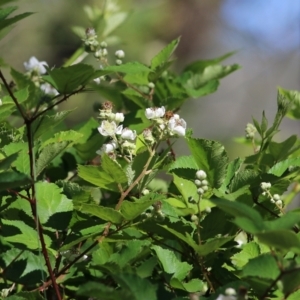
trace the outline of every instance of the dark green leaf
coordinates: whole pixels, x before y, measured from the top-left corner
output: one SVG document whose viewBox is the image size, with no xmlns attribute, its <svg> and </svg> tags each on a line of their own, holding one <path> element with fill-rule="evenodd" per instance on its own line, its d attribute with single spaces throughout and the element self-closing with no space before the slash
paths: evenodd
<svg viewBox="0 0 300 300">
<path fill-rule="evenodd" d="M 5 171 L 0 173 L 0 190 L 6 190 L 8 189 L 17 187 L 18 188 L 26 184 L 30 183 L 30 180 L 28 176 L 24 174 L 12 171 Z"/>
<path fill-rule="evenodd" d="M 125 172 L 118 163 L 113 160 L 107 155 L 105 154 L 106 155 L 102 155 L 101 164 L 102 167 L 105 172 L 112 178 L 115 183 L 127 183 L 127 177 Z"/>
<path fill-rule="evenodd" d="M 284 141 L 280 143 L 274 142 L 274 141 L 270 143 L 269 148 L 270 153 L 273 155 L 275 161 L 279 161 L 283 159 L 286 159 L 293 146 L 294 146 L 297 141 L 297 136 L 295 135 L 293 135 Z"/>
<path fill-rule="evenodd" d="M 115 224 L 120 224 L 123 220 L 124 219 L 121 213 L 112 208 L 91 204 L 82 203 L 82 204 L 79 210 L 85 213 L 87 213 L 97 217 L 103 220 L 111 222 Z"/>
<path fill-rule="evenodd" d="M 18 157 L 18 153 L 14 153 L 6 157 L 0 161 L 0 170 L 3 171 L 4 171 L 10 168 L 12 164 L 16 159 Z"/>
</svg>

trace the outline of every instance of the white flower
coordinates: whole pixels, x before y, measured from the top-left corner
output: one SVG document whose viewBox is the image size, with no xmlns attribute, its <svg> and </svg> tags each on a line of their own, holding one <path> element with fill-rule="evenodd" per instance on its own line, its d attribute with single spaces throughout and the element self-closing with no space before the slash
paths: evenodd
<svg viewBox="0 0 300 300">
<path fill-rule="evenodd" d="M 41 61 L 41 62 L 37 60 L 37 58 L 33 56 L 29 60 L 29 62 L 24 62 L 25 69 L 28 71 L 35 71 L 39 73 L 40 74 L 45 74 L 47 71 L 45 67 L 45 66 L 49 66 L 48 65 L 45 61 Z"/>
<path fill-rule="evenodd" d="M 59 94 L 57 90 L 54 88 L 48 83 L 44 83 L 42 84 L 41 84 L 40 88 L 44 93 L 49 95 L 53 95 L 55 96 Z"/>
<path fill-rule="evenodd" d="M 98 128 L 99 133 L 104 136 L 113 136 L 116 134 L 121 134 L 123 127 L 122 125 L 121 125 L 117 127 L 117 124 L 113 121 L 114 122 L 110 122 L 106 120 L 104 120 Z"/>
<path fill-rule="evenodd" d="M 175 114 L 174 115 L 174 116 L 170 118 L 170 119 L 168 122 L 168 127 L 171 135 L 185 136 L 186 128 L 186 124 L 185 120 L 179 117 L 179 115 Z"/>
<path fill-rule="evenodd" d="M 114 150 L 118 148 L 118 146 L 116 142 L 114 141 L 112 141 L 106 144 L 103 144 L 100 150 L 96 151 L 97 154 L 101 155 L 103 153 L 110 153 L 114 151 Z"/>
<path fill-rule="evenodd" d="M 123 113 L 116 113 L 114 117 L 114 120 L 118 123 L 123 122 L 125 118 Z"/>
<path fill-rule="evenodd" d="M 118 50 L 115 52 L 115 56 L 119 59 L 126 57 L 125 56 L 125 52 L 122 50 Z"/>
<path fill-rule="evenodd" d="M 100 84 L 101 80 L 101 78 L 99 77 L 92 80 L 98 85 Z"/>
<path fill-rule="evenodd" d="M 145 115 L 147 119 L 154 119 L 163 117 L 165 114 L 165 107 L 162 106 L 161 108 L 147 108 L 145 112 Z"/>
<path fill-rule="evenodd" d="M 121 136 L 123 139 L 128 140 L 135 140 L 136 136 L 136 132 L 134 129 L 134 131 L 130 129 L 126 128 L 125 127 L 122 131 Z"/>
</svg>

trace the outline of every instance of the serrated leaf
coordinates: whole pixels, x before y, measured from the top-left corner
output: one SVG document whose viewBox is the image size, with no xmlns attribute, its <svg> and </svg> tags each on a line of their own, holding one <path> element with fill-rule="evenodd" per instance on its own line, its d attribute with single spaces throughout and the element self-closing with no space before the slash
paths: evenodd
<svg viewBox="0 0 300 300">
<path fill-rule="evenodd" d="M 3 226 L 2 228 L 3 232 L 4 240 L 13 244 L 20 244 L 24 245 L 27 249 L 34 250 L 36 250 L 40 248 L 40 243 L 37 231 L 23 222 L 24 221 L 12 220 L 14 221 L 3 219 L 2 220 Z M 50 246 L 52 242 L 49 236 L 48 236 L 44 234 L 44 238 L 46 246 L 48 247 Z M 17 229 L 18 233 L 14 234 L 15 235 L 10 235 L 10 228 L 8 227 L 13 227 Z"/>
<path fill-rule="evenodd" d="M 112 178 L 115 183 L 127 183 L 127 177 L 125 172 L 118 163 L 113 160 L 106 154 L 102 155 L 101 165 L 104 171 Z"/>
<path fill-rule="evenodd" d="M 78 88 L 87 84 L 93 77 L 95 72 L 92 66 L 84 64 L 78 64 L 70 66 L 59 68 L 52 69 L 47 69 L 49 75 L 42 76 L 44 80 L 54 86 L 57 91 L 62 94 L 68 94 L 74 92 Z"/>
<path fill-rule="evenodd" d="M 65 141 L 61 142 L 58 142 L 54 144 L 49 144 L 44 147 L 39 155 L 39 156 L 36 163 L 36 173 L 39 174 L 54 160 L 54 158 L 61 154 L 61 153 L 71 145 L 72 141 Z"/>
<path fill-rule="evenodd" d="M 44 141 L 40 147 L 40 149 L 42 149 L 46 146 L 50 144 L 64 142 L 74 143 L 78 141 L 79 139 L 83 137 L 83 134 L 77 132 L 73 130 L 68 130 L 70 131 L 62 131 L 55 134 L 54 137 L 51 138 Z"/>
<path fill-rule="evenodd" d="M 266 253 L 259 256 L 255 258 L 249 260 L 249 261 L 243 268 L 243 276 L 250 276 L 262 278 L 271 279 L 273 280 L 276 279 L 280 272 L 277 264 L 275 259 L 270 253 Z"/>
<path fill-rule="evenodd" d="M 272 247 L 282 250 L 288 251 L 292 251 L 298 254 L 300 253 L 300 241 L 298 235 L 297 235 L 293 232 L 289 230 L 283 229 L 278 229 L 276 230 L 270 230 L 256 234 L 256 235 L 260 242 Z"/>
<path fill-rule="evenodd" d="M 246 244 L 245 244 L 240 252 L 233 255 L 231 259 L 234 265 L 235 265 L 240 268 L 241 268 L 246 264 L 247 264 L 249 260 L 255 258 L 260 255 L 260 250 L 259 245 L 255 242 L 251 242 Z"/>
<path fill-rule="evenodd" d="M 290 158 L 283 161 L 277 163 L 271 168 L 268 171 L 269 174 L 272 174 L 278 177 L 282 176 L 285 171 L 289 169 L 289 167 L 296 167 L 300 166 L 300 158 L 298 157 L 294 158 Z"/>
<path fill-rule="evenodd" d="M 159 260 L 162 265 L 164 271 L 169 274 L 173 274 L 173 277 L 182 280 L 187 276 L 189 272 L 192 268 L 192 266 L 185 262 L 181 262 L 176 256 L 174 252 L 167 249 L 163 249 L 162 247 L 153 245 L 155 246 L 150 247 L 155 251 L 155 253 Z"/>
<path fill-rule="evenodd" d="M 198 167 L 193 157 L 194 156 L 180 156 L 172 163 L 168 170 L 169 172 L 173 170 L 174 169 L 183 168 L 188 168 L 198 170 Z"/>
<path fill-rule="evenodd" d="M 49 114 L 44 114 L 36 119 L 33 124 L 32 129 L 33 135 L 34 133 L 34 138 L 36 139 L 40 137 L 44 134 L 49 132 L 50 129 L 54 128 L 62 122 L 74 109 L 72 110 L 62 111 L 54 113 L 52 112 L 47 113 Z"/>
<path fill-rule="evenodd" d="M 97 217 L 103 220 L 111 222 L 115 224 L 120 224 L 123 220 L 124 219 L 121 213 L 112 208 L 91 204 L 89 204 L 83 203 L 80 208 L 79 210 L 85 213 L 87 213 Z"/>
<path fill-rule="evenodd" d="M 136 62 L 130 62 L 128 63 L 123 64 L 116 66 L 109 66 L 104 69 L 104 71 L 106 71 L 129 74 L 138 74 L 143 73 L 141 74 L 148 73 L 148 74 L 152 71 L 148 67 L 140 63 Z"/>
<path fill-rule="evenodd" d="M 131 294 L 131 298 L 129 299 L 136 300 L 144 299 L 145 295 L 147 295 L 147 300 L 157 300 L 156 292 L 157 288 L 157 286 L 145 279 L 140 278 L 140 277 L 135 274 L 127 274 L 124 273 L 120 274 L 111 274 L 114 279 L 120 286 L 124 291 L 129 291 Z"/>
<path fill-rule="evenodd" d="M 105 172 L 101 166 L 86 166 L 78 165 L 78 176 L 86 181 L 95 185 L 101 188 L 107 189 L 113 191 L 119 191 L 117 185 L 114 180 L 110 175 Z"/>
<path fill-rule="evenodd" d="M 43 182 L 37 182 L 35 186 L 36 186 L 36 190 L 37 208 L 39 218 L 42 224 L 45 224 L 45 226 L 59 230 L 66 229 L 71 219 L 71 213 L 73 209 L 72 201 L 62 194 L 62 189 L 53 183 Z M 58 216 L 54 215 L 58 214 Z"/>
<path fill-rule="evenodd" d="M 173 181 L 180 193 L 183 197 L 187 206 L 188 206 L 189 200 L 190 199 L 198 199 L 198 197 L 197 188 L 195 184 L 189 180 L 179 177 L 175 174 L 173 174 Z"/>
<path fill-rule="evenodd" d="M 190 150 L 197 164 L 199 170 L 204 170 L 207 174 L 207 179 L 210 186 L 216 188 L 220 187 L 226 175 L 226 170 L 228 163 L 228 158 L 227 154 L 223 145 L 218 142 L 209 140 L 201 139 L 188 138 L 187 141 Z"/>
<path fill-rule="evenodd" d="M 161 201 L 164 197 L 161 195 L 153 193 L 141 197 L 137 202 L 132 202 L 125 200 L 122 203 L 120 210 L 125 219 L 129 221 L 134 219 L 137 217 L 148 208 L 153 204 L 157 202 L 157 201 Z"/>
<path fill-rule="evenodd" d="M 12 188 L 18 187 L 18 188 L 22 186 L 30 183 L 30 180 L 28 176 L 24 174 L 12 171 L 5 171 L 0 173 L 0 190 L 6 190 Z"/>
<path fill-rule="evenodd" d="M 251 233 L 255 233 L 263 231 L 265 228 L 262 217 L 257 211 L 245 204 L 237 202 L 234 202 L 222 199 L 209 199 L 213 203 L 218 207 L 227 213 L 235 217 L 235 223 L 239 225 L 243 229 Z"/>
<path fill-rule="evenodd" d="M 160 66 L 166 63 L 170 58 L 170 57 L 173 53 L 179 44 L 180 38 L 177 38 L 170 43 L 164 48 L 155 56 L 153 58 L 151 61 L 151 69 L 154 70 Z"/>
</svg>

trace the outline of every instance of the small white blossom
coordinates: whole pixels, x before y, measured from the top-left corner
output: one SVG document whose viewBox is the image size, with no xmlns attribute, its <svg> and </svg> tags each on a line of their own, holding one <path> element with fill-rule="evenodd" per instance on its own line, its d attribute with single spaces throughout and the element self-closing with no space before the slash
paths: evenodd
<svg viewBox="0 0 300 300">
<path fill-rule="evenodd" d="M 99 77 L 92 80 L 98 85 L 100 84 L 101 80 L 101 78 Z"/>
<path fill-rule="evenodd" d="M 121 134 L 123 127 L 122 125 L 118 126 L 117 125 L 114 121 L 112 122 L 110 122 L 106 120 L 104 120 L 98 128 L 99 133 L 104 136 L 113 136 L 116 134 Z"/>
<path fill-rule="evenodd" d="M 103 153 L 110 153 L 114 151 L 114 150 L 118 148 L 118 146 L 116 142 L 114 141 L 112 141 L 106 144 L 103 144 L 100 150 L 99 149 L 96 153 L 100 155 Z"/>
<path fill-rule="evenodd" d="M 24 66 L 27 71 L 35 71 L 39 73 L 40 74 L 45 74 L 47 71 L 45 67 L 46 66 L 48 66 L 47 62 L 43 61 L 38 61 L 36 57 L 35 58 L 34 56 L 29 59 L 29 62 L 24 62 Z"/>
<path fill-rule="evenodd" d="M 165 114 L 165 107 L 161 106 L 163 107 L 157 108 L 147 108 L 145 112 L 145 115 L 147 119 L 154 119 L 163 117 Z"/>
<path fill-rule="evenodd" d="M 114 119 L 115 121 L 119 123 L 124 121 L 125 118 L 123 113 L 116 113 Z"/>
<path fill-rule="evenodd" d="M 262 182 L 260 185 L 262 190 L 267 190 L 271 188 L 271 183 L 267 182 Z"/>
<path fill-rule="evenodd" d="M 48 95 L 52 95 L 55 96 L 59 94 L 57 90 L 54 88 L 48 83 L 44 83 L 42 84 L 41 84 L 40 88 L 44 93 Z"/>
<path fill-rule="evenodd" d="M 136 132 L 134 129 L 134 131 L 130 129 L 126 128 L 125 127 L 122 131 L 121 136 L 123 139 L 128 140 L 135 140 L 136 136 Z"/>
<path fill-rule="evenodd" d="M 119 59 L 126 57 L 125 56 L 125 52 L 122 50 L 118 50 L 115 52 L 115 56 Z"/>
<path fill-rule="evenodd" d="M 179 117 L 179 115 L 175 114 L 168 122 L 168 127 L 171 135 L 185 136 L 186 128 L 186 124 L 185 120 Z"/>
</svg>

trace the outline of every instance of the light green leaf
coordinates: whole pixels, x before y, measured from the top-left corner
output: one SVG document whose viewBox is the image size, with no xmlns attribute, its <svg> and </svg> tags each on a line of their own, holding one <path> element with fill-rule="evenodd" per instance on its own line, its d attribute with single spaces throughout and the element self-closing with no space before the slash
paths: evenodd
<svg viewBox="0 0 300 300">
<path fill-rule="evenodd" d="M 192 266 L 185 262 L 181 262 L 176 256 L 174 252 L 167 249 L 164 249 L 159 246 L 152 246 L 151 249 L 153 249 L 155 252 L 165 272 L 169 274 L 173 274 L 173 277 L 182 280 L 187 276 L 189 272 L 192 268 Z"/>
<path fill-rule="evenodd" d="M 241 268 L 251 259 L 256 258 L 259 254 L 260 256 L 260 250 L 259 245 L 255 242 L 252 242 L 245 244 L 240 252 L 233 255 L 231 261 L 232 259 L 233 264 L 240 268 Z"/>
<path fill-rule="evenodd" d="M 73 130 L 68 130 L 70 131 L 62 131 L 55 134 L 54 137 L 51 138 L 43 142 L 39 149 L 42 149 L 46 147 L 47 145 L 55 143 L 68 142 L 68 144 L 74 143 L 78 141 L 79 139 L 83 137 L 83 134 L 80 133 Z"/>
<path fill-rule="evenodd" d="M 71 219 L 71 213 L 73 209 L 73 205 L 71 200 L 61 193 L 63 190 L 53 183 L 43 182 L 37 182 L 35 186 L 36 186 L 36 190 L 37 208 L 39 218 L 42 224 L 44 224 L 49 227 L 60 230 L 67 228 L 68 225 Z M 54 215 L 58 214 L 58 216 Z"/>
<path fill-rule="evenodd" d="M 173 53 L 179 44 L 180 38 L 177 38 L 170 43 L 164 48 L 155 56 L 153 58 L 151 61 L 151 69 L 154 70 L 167 62 L 170 58 L 170 57 Z"/>
<path fill-rule="evenodd" d="M 198 167 L 193 156 L 180 156 L 172 163 L 168 170 L 170 172 L 175 169 L 181 168 L 186 169 L 186 168 L 198 170 Z"/>
<path fill-rule="evenodd" d="M 112 14 L 110 14 L 108 18 L 105 19 L 105 26 L 102 35 L 105 37 L 109 36 L 112 32 L 122 24 L 126 20 L 128 16 L 128 12 L 124 12 L 120 11 L 121 12 L 116 12 Z"/>
<path fill-rule="evenodd" d="M 298 210 L 296 211 L 289 211 L 283 215 L 279 218 L 275 219 L 271 221 L 264 221 L 265 225 L 268 230 L 285 229 L 292 229 L 293 226 L 300 223 L 300 214 Z"/>
<path fill-rule="evenodd" d="M 278 266 L 275 259 L 270 253 L 266 253 L 259 256 L 255 258 L 249 260 L 249 261 L 243 268 L 243 276 L 251 276 L 261 278 L 272 279 L 272 280 L 276 279 L 280 272 L 278 268 Z"/>
<path fill-rule="evenodd" d="M 29 16 L 34 13 L 26 12 L 28 13 L 23 13 L 15 16 L 8 19 L 4 19 L 0 20 L 0 30 L 1 30 L 21 20 Z M 12 9 L 15 10 L 15 9 L 16 8 Z"/>
<path fill-rule="evenodd" d="M 228 157 L 223 145 L 218 142 L 209 140 L 189 138 L 187 141 L 190 150 L 197 164 L 199 170 L 204 170 L 207 174 L 207 179 L 210 186 L 216 188 L 220 187 L 226 176 L 226 171 L 228 163 Z"/>
<path fill-rule="evenodd" d="M 2 229 L 3 231 L 4 240 L 11 243 L 16 244 L 20 244 L 24 245 L 27 249 L 35 250 L 40 249 L 40 244 L 38 235 L 37 231 L 22 221 L 10 220 L 2 219 L 3 227 Z M 50 247 L 52 241 L 49 236 L 48 236 L 44 234 L 44 239 L 47 247 Z M 18 233 L 14 234 L 15 235 L 10 235 L 10 227 L 14 227 Z"/>
<path fill-rule="evenodd" d="M 148 73 L 148 75 L 151 71 L 151 69 L 140 63 L 136 62 L 131 62 L 123 64 L 122 64 L 118 66 L 109 66 L 104 69 L 104 71 L 108 71 L 121 73 L 130 74 L 138 74 L 143 73 L 141 74 Z"/>
<path fill-rule="evenodd" d="M 105 172 L 101 166 L 86 166 L 78 165 L 78 176 L 86 181 L 95 185 L 101 188 L 102 188 L 114 191 L 119 191 L 117 185 L 114 180 L 110 175 Z"/>
<path fill-rule="evenodd" d="M 268 171 L 269 174 L 272 174 L 279 177 L 282 176 L 285 171 L 289 169 L 289 167 L 293 167 L 300 166 L 300 158 L 298 157 L 294 158 L 290 158 L 283 161 L 277 163 L 271 168 Z"/>
<path fill-rule="evenodd" d="M 112 208 L 91 204 L 89 204 L 83 203 L 80 208 L 79 210 L 85 213 L 87 213 L 97 217 L 103 220 L 111 222 L 115 224 L 120 224 L 123 220 L 124 219 L 121 213 Z"/>
<path fill-rule="evenodd" d="M 106 154 L 102 155 L 101 165 L 104 171 L 112 178 L 115 183 L 127 183 L 127 177 L 125 172 L 118 163 L 113 160 Z"/>
<path fill-rule="evenodd" d="M 204 285 L 202 281 L 199 279 L 193 279 L 188 282 L 184 282 L 179 280 L 176 278 L 171 278 L 170 283 L 170 285 L 174 288 L 180 289 L 190 293 L 195 293 L 200 291 L 203 290 Z M 176 299 L 178 299 L 177 297 Z M 183 297 L 182 299 L 184 299 Z"/>
</svg>

